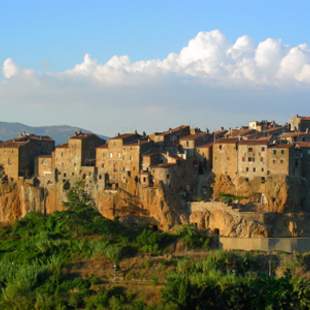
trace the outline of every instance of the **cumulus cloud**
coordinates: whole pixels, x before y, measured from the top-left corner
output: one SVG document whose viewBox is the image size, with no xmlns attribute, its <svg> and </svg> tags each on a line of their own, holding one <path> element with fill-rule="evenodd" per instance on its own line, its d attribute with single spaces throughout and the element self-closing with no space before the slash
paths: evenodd
<svg viewBox="0 0 310 310">
<path fill-rule="evenodd" d="M 260 84 L 279 84 L 291 81 L 302 83 L 309 83 L 307 67 L 310 63 L 309 45 L 305 44 L 291 47 L 282 43 L 281 40 L 270 38 L 256 44 L 249 36 L 241 36 L 234 42 L 229 42 L 222 32 L 216 30 L 208 32 L 199 32 L 179 53 L 172 53 L 162 60 L 154 59 L 131 62 L 128 56 L 114 56 L 105 63 L 101 64 L 96 61 L 86 54 L 82 63 L 63 73 L 72 76 L 88 77 L 103 83 L 124 83 L 133 82 L 138 78 L 157 75 L 176 74 L 223 82 L 240 82 Z"/>
<path fill-rule="evenodd" d="M 18 69 L 16 65 L 11 58 L 7 58 L 3 63 L 3 74 L 6 79 L 9 79 L 13 77 L 18 73 Z"/>
<path fill-rule="evenodd" d="M 126 55 L 115 55 L 103 64 L 86 53 L 82 62 L 62 72 L 46 72 L 40 73 L 17 66 L 11 58 L 4 60 L 2 68 L 3 78 L 0 82 L 0 102 L 9 102 L 13 108 L 10 115 L 15 115 L 16 106 L 22 103 L 27 115 L 27 107 L 35 105 L 38 118 L 53 116 L 58 120 L 63 116 L 63 122 L 68 122 L 65 116 L 72 117 L 71 111 L 88 109 L 88 113 L 81 113 L 79 123 L 83 123 L 84 117 L 92 115 L 91 125 L 95 125 L 99 128 L 102 120 L 98 115 L 103 111 L 111 116 L 104 119 L 112 128 L 117 118 L 127 129 L 140 123 L 158 129 L 157 124 L 164 123 L 171 128 L 172 117 L 177 122 L 187 122 L 188 118 L 196 119 L 199 125 L 203 123 L 204 113 L 214 125 L 222 125 L 225 119 L 216 121 L 217 112 L 229 113 L 228 117 L 237 119 L 246 118 L 255 113 L 266 119 L 275 114 L 270 113 L 270 108 L 275 108 L 276 113 L 307 112 L 306 100 L 309 96 L 310 74 L 310 47 L 305 43 L 295 46 L 289 46 L 278 39 L 268 38 L 258 43 L 246 35 L 241 36 L 231 43 L 219 29 L 207 32 L 200 32 L 187 43 L 181 50 L 172 52 L 162 59 L 150 59 L 133 61 Z M 295 112 L 297 100 L 300 100 L 300 109 Z M 43 105 L 41 114 L 38 112 Z M 66 110 L 65 114 L 59 112 Z M 49 108 L 49 114 L 45 113 Z"/>
<path fill-rule="evenodd" d="M 113 56 L 105 63 L 99 63 L 88 54 L 84 56 L 82 63 L 75 65 L 72 69 L 52 74 L 71 78 L 87 78 L 101 83 L 112 84 L 132 83 L 144 81 L 149 77 L 160 76 L 167 74 L 175 74 L 183 76 L 196 77 L 213 81 L 264 84 L 279 84 L 291 81 L 299 83 L 309 83 L 308 68 L 310 61 L 310 47 L 306 44 L 291 47 L 283 44 L 281 40 L 270 38 L 256 44 L 249 36 L 241 36 L 231 43 L 220 30 L 214 30 L 209 32 L 200 32 L 188 42 L 188 44 L 177 53 L 172 53 L 163 59 L 154 59 L 131 62 L 128 56 Z M 28 75 L 32 72 L 28 70 L 20 70 L 9 57 L 3 64 L 3 76 L 8 79 L 20 74 Z"/>
</svg>

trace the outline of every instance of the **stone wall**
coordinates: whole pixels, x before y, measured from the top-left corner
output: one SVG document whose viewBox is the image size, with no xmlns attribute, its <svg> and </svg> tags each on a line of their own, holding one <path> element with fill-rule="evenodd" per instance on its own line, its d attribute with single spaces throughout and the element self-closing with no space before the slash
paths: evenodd
<svg viewBox="0 0 310 310">
<path fill-rule="evenodd" d="M 310 238 L 234 238 L 220 237 L 219 241 L 220 247 L 226 250 L 235 250 L 258 251 L 262 251 L 269 252 L 278 251 L 290 253 L 298 252 L 303 253 L 310 251 Z"/>
</svg>

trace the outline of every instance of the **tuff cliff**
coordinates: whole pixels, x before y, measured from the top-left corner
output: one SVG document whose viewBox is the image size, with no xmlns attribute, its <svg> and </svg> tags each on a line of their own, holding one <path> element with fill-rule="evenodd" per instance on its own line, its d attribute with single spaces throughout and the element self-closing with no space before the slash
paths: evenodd
<svg viewBox="0 0 310 310">
<path fill-rule="evenodd" d="M 264 179 L 260 178 L 255 178 L 251 180 L 240 177 L 231 178 L 225 175 L 220 175 L 215 177 L 213 184 L 213 198 L 220 201 L 223 194 L 229 194 L 237 198 L 239 204 L 245 206 L 253 206 L 257 211 L 264 212 L 284 213 L 289 212 L 310 212 L 310 183 L 304 178 L 294 177 L 276 176 L 268 177 Z"/>
<path fill-rule="evenodd" d="M 5 223 L 12 223 L 18 219 L 26 215 L 28 212 L 33 211 L 44 212 L 43 202 L 42 198 L 42 194 L 40 190 L 30 184 L 23 182 L 10 182 L 0 184 L 0 222 Z"/>
<path fill-rule="evenodd" d="M 240 238 L 263 237 L 310 237 L 310 229 L 309 225 L 310 221 L 310 213 L 306 212 L 292 213 L 281 213 L 283 214 L 266 212 L 248 212 L 238 208 L 233 207 L 221 202 L 214 202 L 195 202 L 190 205 L 191 209 L 190 222 L 195 224 L 201 229 L 207 229 L 218 232 L 222 237 L 236 237 Z"/>
<path fill-rule="evenodd" d="M 94 200 L 98 209 L 103 216 L 112 219 L 118 218 L 123 221 L 132 222 L 137 222 L 137 221 L 154 224 L 166 230 L 177 224 L 187 221 L 182 214 L 186 207 L 186 204 L 176 196 L 166 191 L 164 187 L 162 186 L 156 188 L 138 188 L 136 194 L 121 189 L 115 190 L 107 190 L 95 188 L 90 188 L 90 193 Z M 58 210 L 62 210 L 64 206 L 63 202 L 66 201 L 66 192 L 61 183 L 49 185 L 46 190 L 24 181 L 19 181 L 0 184 L 0 223 L 11 223 L 24 216 L 29 212 L 35 211 L 49 214 Z"/>
<path fill-rule="evenodd" d="M 310 236 L 310 214 L 307 210 L 308 193 L 303 186 L 307 186 L 303 180 L 292 180 L 276 179 L 268 180 L 263 184 L 256 182 L 250 183 L 251 187 L 246 182 L 233 183 L 230 179 L 223 177 L 219 181 L 214 183 L 214 197 L 223 192 L 243 196 L 238 206 L 225 204 L 217 201 L 188 203 L 180 193 L 173 192 L 163 185 L 154 188 L 132 186 L 129 191 L 121 189 L 115 190 L 106 190 L 95 186 L 89 189 L 98 209 L 103 216 L 112 219 L 118 218 L 122 221 L 131 222 L 142 222 L 156 225 L 162 229 L 167 230 L 178 224 L 195 223 L 199 228 L 217 231 L 223 236 L 232 237 L 269 237 L 273 236 L 284 237 Z M 66 191 L 62 183 L 50 184 L 46 190 L 25 181 L 19 181 L 15 183 L 0 183 L 0 223 L 12 223 L 32 210 L 44 213 L 50 213 L 63 209 L 63 203 L 66 199 Z M 269 204 L 258 204 L 256 191 L 261 190 L 262 185 L 267 187 L 264 193 Z M 245 207 L 252 204 L 257 208 L 248 213 Z"/>
</svg>

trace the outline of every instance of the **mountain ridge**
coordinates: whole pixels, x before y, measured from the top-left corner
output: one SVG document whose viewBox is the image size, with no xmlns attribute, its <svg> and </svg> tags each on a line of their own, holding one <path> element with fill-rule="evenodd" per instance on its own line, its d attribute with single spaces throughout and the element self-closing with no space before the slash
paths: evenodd
<svg viewBox="0 0 310 310">
<path fill-rule="evenodd" d="M 67 125 L 59 125 L 37 126 L 31 126 L 18 122 L 6 122 L 0 121 L 0 140 L 4 141 L 14 138 L 23 132 L 31 133 L 39 135 L 45 135 L 49 136 L 54 139 L 56 144 L 61 144 L 66 142 L 69 137 L 73 135 L 76 131 L 80 131 L 91 133 L 92 131 L 79 127 Z M 101 137 L 106 139 L 108 137 L 100 135 Z"/>
</svg>

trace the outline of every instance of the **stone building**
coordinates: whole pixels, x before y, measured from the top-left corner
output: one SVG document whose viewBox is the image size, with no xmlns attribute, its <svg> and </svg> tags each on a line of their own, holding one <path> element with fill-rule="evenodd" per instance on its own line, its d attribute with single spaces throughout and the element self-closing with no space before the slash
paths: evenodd
<svg viewBox="0 0 310 310">
<path fill-rule="evenodd" d="M 146 138 L 136 133 L 128 133 L 124 134 L 120 134 L 113 138 L 109 139 L 107 143 L 97 148 L 96 153 L 96 165 L 98 172 L 98 179 L 104 179 L 107 184 L 118 186 L 127 187 L 128 179 L 133 179 L 138 180 L 142 166 L 142 155 L 151 149 L 154 144 Z"/>
<path fill-rule="evenodd" d="M 62 145 L 56 146 L 55 150 L 53 154 L 53 160 L 52 160 L 56 181 L 61 180 L 65 181 L 68 180 L 78 180 L 90 178 L 94 178 L 96 173 L 95 169 L 96 163 L 96 148 L 101 145 L 105 143 L 105 141 L 94 134 L 77 132 L 75 135 L 69 138 L 68 143 Z"/>
<path fill-rule="evenodd" d="M 250 121 L 248 125 L 249 129 L 253 129 L 260 132 L 268 129 L 273 128 L 279 127 L 279 125 L 277 125 L 275 121 L 271 121 L 263 120 L 261 121 Z"/>
<path fill-rule="evenodd" d="M 206 143 L 208 144 L 203 144 L 199 146 L 196 147 L 196 157 L 198 160 L 201 166 L 200 165 L 200 169 L 202 168 L 204 172 L 210 172 L 212 169 L 213 161 L 212 157 L 213 151 L 213 143 Z"/>
<path fill-rule="evenodd" d="M 217 140 L 213 145 L 213 173 L 220 175 L 227 175 L 234 178 L 238 173 L 238 151 L 237 153 L 238 147 L 238 139 L 233 138 L 231 139 L 227 139 Z"/>
<path fill-rule="evenodd" d="M 303 131 L 310 130 L 310 118 L 309 116 L 305 116 L 295 115 L 295 116 L 291 118 L 290 123 L 290 130 L 293 131 Z"/>
<path fill-rule="evenodd" d="M 290 143 L 306 142 L 310 142 L 310 131 L 303 132 L 299 131 L 293 131 L 291 132 L 286 132 L 282 134 L 281 134 L 280 138 L 283 140 L 287 141 Z"/>
<path fill-rule="evenodd" d="M 38 179 L 39 179 L 41 184 L 46 186 L 47 185 L 54 182 L 55 181 L 54 160 L 53 156 L 51 155 L 41 155 L 36 158 L 35 167 L 35 174 Z"/>
<path fill-rule="evenodd" d="M 181 125 L 181 126 L 174 128 L 170 128 L 169 130 L 162 132 L 156 132 L 149 135 L 149 138 L 154 142 L 160 144 L 165 147 L 178 146 L 180 138 L 190 135 L 191 131 L 190 126 L 185 125 Z"/>
<path fill-rule="evenodd" d="M 238 142 L 238 149 L 236 150 L 238 155 L 238 161 L 237 168 L 239 176 L 248 178 L 261 177 L 265 177 L 267 174 L 267 161 L 268 157 L 267 153 L 268 145 L 268 140 L 242 140 Z"/>
<path fill-rule="evenodd" d="M 310 183 L 310 142 L 300 142 L 296 144 L 296 147 L 300 150 L 301 154 L 302 167 L 301 169 L 303 178 L 304 176 Z"/>
<path fill-rule="evenodd" d="M 285 144 L 276 142 L 272 144 L 269 139 L 245 140 L 239 140 L 227 139 L 225 140 L 217 141 L 213 147 L 213 171 L 215 175 L 226 175 L 232 178 L 237 177 L 235 176 L 251 179 L 258 177 L 264 178 L 268 176 L 276 175 L 293 176 L 301 176 L 301 152 L 291 144 L 285 143 Z"/>
<path fill-rule="evenodd" d="M 296 176 L 300 176 L 302 167 L 301 166 L 301 158 L 302 160 L 301 154 L 298 148 L 291 144 L 275 144 L 269 146 L 268 149 L 267 175 L 275 175 Z"/>
<path fill-rule="evenodd" d="M 35 171 L 35 160 L 37 156 L 44 155 L 50 155 L 54 148 L 54 141 L 50 137 L 44 136 L 40 136 L 29 134 L 24 134 L 24 135 L 15 139 L 7 141 L 0 143 L 0 165 L 3 167 L 4 171 L 8 178 L 16 180 L 20 177 L 29 178 L 33 176 Z"/>
<path fill-rule="evenodd" d="M 212 142 L 213 138 L 213 135 L 203 132 L 199 132 L 197 133 L 191 134 L 180 138 L 179 143 L 186 155 L 191 157 L 195 156 L 196 150 L 199 146 Z"/>
</svg>

